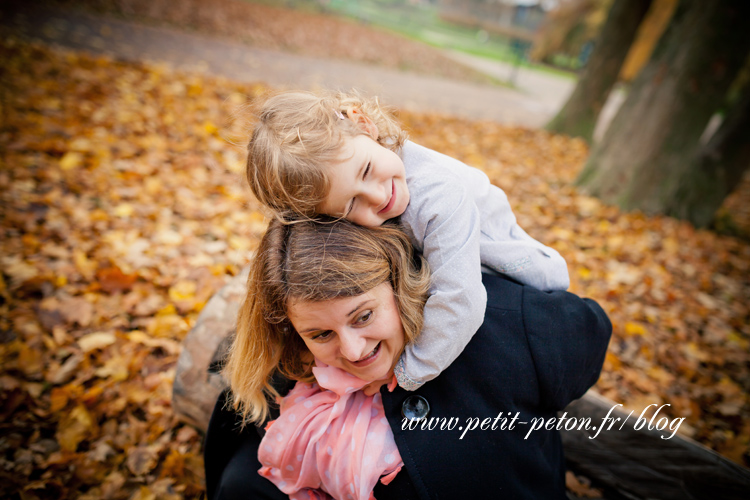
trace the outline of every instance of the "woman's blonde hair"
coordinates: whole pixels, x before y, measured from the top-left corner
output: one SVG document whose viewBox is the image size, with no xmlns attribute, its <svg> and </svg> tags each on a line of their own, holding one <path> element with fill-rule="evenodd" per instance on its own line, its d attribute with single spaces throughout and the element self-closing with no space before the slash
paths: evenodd
<svg viewBox="0 0 750 500">
<path fill-rule="evenodd" d="M 335 92 L 316 93 L 299 91 L 287 91 L 268 94 L 255 103 L 255 126 L 248 145 L 247 180 L 256 198 L 283 219 L 295 214 L 310 217 L 317 215 L 316 209 L 329 194 L 328 166 L 339 160 L 345 137 L 366 134 L 365 130 L 347 117 L 355 109 L 374 123 L 378 130 L 377 143 L 393 151 L 398 151 L 406 139 L 406 134 L 393 117 L 392 110 L 381 105 L 376 98 L 367 98 L 354 91 L 349 93 Z"/>
<path fill-rule="evenodd" d="M 268 415 L 269 401 L 275 401 L 280 396 L 270 383 L 275 370 L 290 379 L 312 381 L 312 357 L 287 316 L 287 310 L 290 300 L 321 302 L 342 297 L 360 296 L 386 281 L 393 287 L 407 343 L 412 342 L 421 330 L 423 319 L 423 309 L 429 290 L 429 270 L 423 258 L 414 254 L 410 242 L 397 223 L 388 222 L 377 228 L 365 228 L 346 221 L 326 218 L 323 223 L 300 219 L 292 225 L 273 219 L 263 238 L 251 267 L 246 298 L 239 312 L 236 334 L 224 370 L 232 391 L 234 406 L 243 414 L 243 421 L 263 422 Z"/>
</svg>

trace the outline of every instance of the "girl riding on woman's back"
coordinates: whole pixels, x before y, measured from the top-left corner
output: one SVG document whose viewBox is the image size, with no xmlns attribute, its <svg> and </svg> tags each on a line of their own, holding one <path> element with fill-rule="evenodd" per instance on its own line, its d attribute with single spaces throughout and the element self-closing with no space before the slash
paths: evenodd
<svg viewBox="0 0 750 500">
<path fill-rule="evenodd" d="M 491 184 L 485 173 L 452 158 L 410 142 L 397 123 L 376 99 L 366 99 L 356 94 L 330 93 L 284 92 L 269 96 L 262 101 L 248 149 L 247 178 L 256 198 L 281 217 L 326 215 L 345 218 L 357 224 L 373 227 L 397 216 L 415 248 L 427 258 L 432 274 L 430 296 L 425 306 L 423 331 L 417 342 L 408 345 L 394 369 L 399 385 L 411 391 L 437 376 L 457 358 L 483 321 L 486 304 L 486 293 L 481 280 L 482 269 L 500 273 L 522 283 L 544 290 L 566 290 L 569 284 L 566 262 L 557 252 L 528 236 L 518 225 L 503 190 Z M 371 353 L 356 353 L 354 361 L 367 358 Z"/>
</svg>

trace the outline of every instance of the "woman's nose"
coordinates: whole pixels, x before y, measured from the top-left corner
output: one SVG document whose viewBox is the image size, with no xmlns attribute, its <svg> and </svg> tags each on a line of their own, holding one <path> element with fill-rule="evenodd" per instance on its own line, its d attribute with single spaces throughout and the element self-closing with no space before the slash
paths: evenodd
<svg viewBox="0 0 750 500">
<path fill-rule="evenodd" d="M 339 335 L 340 343 L 340 351 L 342 356 L 348 360 L 353 362 L 361 359 L 364 355 L 364 351 L 366 344 L 366 339 L 357 333 L 349 331 L 345 331 Z"/>
</svg>

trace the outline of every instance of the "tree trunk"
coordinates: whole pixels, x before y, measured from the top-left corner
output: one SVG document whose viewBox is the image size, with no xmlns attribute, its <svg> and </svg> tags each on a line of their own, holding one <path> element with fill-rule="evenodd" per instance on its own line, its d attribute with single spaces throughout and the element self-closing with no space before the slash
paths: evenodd
<svg viewBox="0 0 750 500">
<path fill-rule="evenodd" d="M 717 197 L 716 186 L 702 182 L 694 159 L 700 150 L 699 140 L 710 118 L 723 103 L 729 87 L 741 67 L 750 47 L 750 31 L 746 26 L 750 4 L 744 0 L 726 0 L 719 2 L 701 2 L 697 0 L 681 0 L 671 23 L 658 45 L 651 60 L 636 80 L 625 102 L 610 126 L 602 142 L 596 145 L 577 182 L 585 190 L 609 203 L 619 204 L 625 210 L 640 209 L 647 213 L 678 213 L 690 217 L 691 211 L 682 203 L 675 203 L 681 192 L 691 191 L 689 199 Z"/>
<path fill-rule="evenodd" d="M 699 227 L 708 226 L 713 220 L 716 212 L 726 198 L 740 182 L 743 174 L 750 166 L 750 82 L 744 86 L 734 106 L 729 109 L 722 124 L 706 145 L 697 152 L 688 168 L 690 175 L 686 175 L 680 179 L 675 196 L 667 207 L 666 214 L 689 220 Z"/>
<path fill-rule="evenodd" d="M 596 42 L 594 50 L 572 94 L 564 106 L 547 126 L 548 130 L 573 136 L 580 136 L 591 143 L 596 122 L 612 88 L 616 82 L 622 65 L 626 57 L 637 31 L 653 0 L 615 0 L 604 25 Z"/>
</svg>

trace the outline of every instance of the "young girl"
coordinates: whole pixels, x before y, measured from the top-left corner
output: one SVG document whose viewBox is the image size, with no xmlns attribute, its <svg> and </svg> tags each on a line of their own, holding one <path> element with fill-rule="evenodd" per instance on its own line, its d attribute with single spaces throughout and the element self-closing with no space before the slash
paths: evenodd
<svg viewBox="0 0 750 500">
<path fill-rule="evenodd" d="M 366 99 L 357 94 L 331 93 L 283 92 L 268 96 L 260 104 L 258 119 L 248 146 L 247 179 L 256 197 L 283 219 L 293 215 L 342 217 L 360 225 L 374 227 L 392 218 L 401 217 L 401 222 L 414 247 L 426 257 L 432 272 L 430 295 L 425 307 L 423 331 L 418 341 L 407 346 L 394 369 L 399 385 L 407 390 L 415 390 L 441 373 L 457 358 L 482 323 L 486 305 L 486 293 L 481 281 L 482 270 L 500 273 L 544 291 L 568 289 L 569 281 L 566 263 L 559 253 L 528 236 L 518 225 L 504 192 L 492 184 L 484 173 L 459 161 L 406 140 L 406 134 L 376 99 Z M 356 353 L 362 361 L 374 353 Z"/>
</svg>

